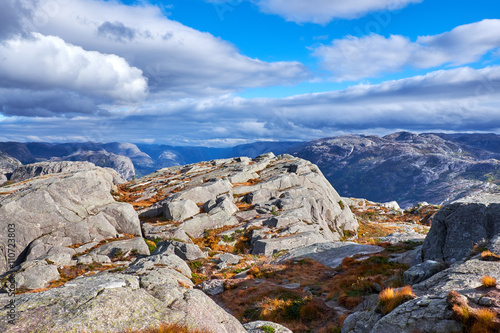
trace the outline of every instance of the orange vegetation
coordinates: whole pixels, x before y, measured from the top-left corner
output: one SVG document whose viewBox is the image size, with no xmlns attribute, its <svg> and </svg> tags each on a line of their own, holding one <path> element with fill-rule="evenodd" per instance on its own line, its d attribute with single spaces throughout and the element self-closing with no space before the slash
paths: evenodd
<svg viewBox="0 0 500 333">
<path fill-rule="evenodd" d="M 483 276 L 481 279 L 482 285 L 487 288 L 496 287 L 497 283 L 496 279 L 490 276 Z"/>
<path fill-rule="evenodd" d="M 384 315 L 389 313 L 397 307 L 407 301 L 416 297 L 412 290 L 411 286 L 406 286 L 402 288 L 395 290 L 392 288 L 388 288 L 381 291 L 379 295 L 379 305 L 381 310 Z"/>
<path fill-rule="evenodd" d="M 452 308 L 452 312 L 455 319 L 463 324 L 466 332 L 475 333 L 492 333 L 500 331 L 500 322 L 498 319 L 498 314 L 491 309 L 483 308 L 473 308 L 468 305 L 466 298 L 461 296 L 458 292 L 452 290 L 449 292 L 448 301 Z"/>
<path fill-rule="evenodd" d="M 500 256 L 488 250 L 481 252 L 481 259 L 485 261 L 500 261 Z"/>
</svg>

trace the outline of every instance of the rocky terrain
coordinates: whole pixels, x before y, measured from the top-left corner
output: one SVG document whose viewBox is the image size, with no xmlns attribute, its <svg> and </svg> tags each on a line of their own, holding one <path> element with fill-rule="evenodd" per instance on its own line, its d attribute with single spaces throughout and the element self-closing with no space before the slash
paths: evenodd
<svg viewBox="0 0 500 333">
<path fill-rule="evenodd" d="M 422 203 L 404 210 L 395 201 L 377 202 L 339 196 L 315 164 L 292 156 L 267 153 L 252 159 L 247 157 L 222 159 L 165 168 L 127 183 L 114 169 L 97 167 L 89 162 L 41 162 L 23 166 L 10 158 L 6 162 L 14 164 L 10 181 L 0 188 L 0 214 L 4 232 L 0 236 L 0 267 L 3 290 L 0 301 L 7 305 L 0 310 L 0 329 L 4 332 L 137 332 L 171 325 L 170 332 L 202 330 L 206 332 L 297 332 L 385 332 L 498 332 L 500 305 L 496 280 L 500 278 L 499 218 L 500 194 L 483 194 L 457 201 L 443 207 Z M 16 323 L 8 323 L 14 306 Z"/>
</svg>

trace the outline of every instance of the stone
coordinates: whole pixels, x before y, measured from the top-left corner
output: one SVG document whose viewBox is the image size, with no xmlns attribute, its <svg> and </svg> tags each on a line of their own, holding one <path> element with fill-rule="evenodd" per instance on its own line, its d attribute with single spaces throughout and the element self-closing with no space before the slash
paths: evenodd
<svg viewBox="0 0 500 333">
<path fill-rule="evenodd" d="M 432 276 L 447 268 L 444 263 L 432 260 L 426 260 L 422 263 L 412 267 L 408 270 L 404 272 L 403 276 L 405 285 L 411 285 L 416 284 L 427 279 Z"/>
<path fill-rule="evenodd" d="M 194 187 L 178 193 L 173 194 L 167 198 L 167 201 L 175 201 L 184 199 L 188 199 L 196 203 L 204 203 L 210 200 L 215 200 L 219 195 L 231 192 L 232 188 L 231 183 L 227 180 L 222 180 L 218 179 L 216 180 L 210 181 L 200 186 Z"/>
<path fill-rule="evenodd" d="M 146 243 L 142 237 L 137 237 L 132 239 L 120 240 L 107 243 L 91 251 L 90 254 L 100 255 L 104 255 L 112 258 L 119 255 L 119 256 L 126 257 L 130 255 L 150 255 L 149 248 Z"/>
<path fill-rule="evenodd" d="M 451 262 L 464 260 L 476 244 L 483 241 L 488 241 L 492 239 L 500 233 L 500 194 L 484 194 L 482 195 L 463 199 L 443 207 L 434 217 L 431 228 L 424 242 L 422 251 L 424 260 L 428 259 L 447 262 Z"/>
<path fill-rule="evenodd" d="M 214 279 L 210 280 L 202 281 L 201 285 L 201 289 L 207 294 L 211 296 L 214 296 L 220 294 L 225 291 L 224 290 L 224 280 Z"/>
<path fill-rule="evenodd" d="M 113 186 L 113 175 L 105 169 L 95 167 L 89 170 L 58 173 L 57 176 L 47 175 L 43 178 L 36 178 L 16 185 L 10 194 L 0 196 L 0 215 L 5 225 L 14 224 L 16 236 L 16 256 L 19 264 L 24 258 L 19 256 L 32 241 L 44 235 L 48 235 L 60 239 L 67 239 L 68 243 L 64 245 L 81 244 L 102 240 L 115 237 L 122 233 L 140 236 L 141 232 L 139 219 L 132 206 L 126 203 L 116 202 L 110 193 Z M 0 273 L 7 269 L 6 257 L 0 257 Z M 7 244 L 7 233 L 2 233 L 0 237 L 0 244 Z M 0 245 L 0 251 L 6 252 L 4 245 Z M 47 250 L 52 247 L 48 243 Z"/>
<path fill-rule="evenodd" d="M 273 322 L 265 321 L 253 321 L 255 322 L 250 322 L 243 325 L 243 326 L 247 331 L 249 333 L 264 333 L 268 332 L 260 328 L 264 327 L 271 327 L 274 329 L 274 333 L 293 333 L 291 330 L 282 325 Z"/>
<path fill-rule="evenodd" d="M 58 280 L 60 277 L 60 275 L 56 265 L 48 264 L 44 259 L 39 261 L 32 261 L 28 262 L 21 266 L 21 270 L 15 274 L 16 289 L 17 288 L 38 289 L 47 287 L 49 283 L 54 280 Z"/>
<path fill-rule="evenodd" d="M 160 325 L 162 323 L 175 323 L 195 329 L 221 333 L 247 333 L 239 322 L 220 307 L 201 291 L 178 285 L 171 285 L 161 288 L 161 273 L 153 269 L 150 275 L 141 277 L 130 274 L 112 273 L 101 273 L 73 280 L 60 287 L 39 293 L 17 295 L 13 297 L 16 307 L 16 325 L 10 325 L 7 320 L 8 308 L 0 308 L 0 331 L 8 333 L 21 332 L 52 332 L 56 333 L 77 332 L 106 332 L 115 333 L 131 330 L 142 330 Z M 182 274 L 167 268 L 159 268 L 161 270 L 174 272 L 186 279 Z M 144 284 L 140 281 L 144 277 Z"/>
<path fill-rule="evenodd" d="M 261 239 L 255 242 L 253 246 L 252 254 L 259 255 L 272 255 L 277 252 L 289 250 L 314 244 L 318 243 L 327 242 L 319 233 L 311 232 L 306 232 L 308 233 L 303 233 L 286 237 L 273 238 L 269 239 Z"/>
<path fill-rule="evenodd" d="M 95 168 L 95 164 L 88 162 L 70 162 L 64 161 L 62 162 L 42 162 L 20 166 L 14 170 L 10 179 L 11 181 L 15 182 L 19 182 L 33 178 L 45 175 L 88 170 Z"/>
<path fill-rule="evenodd" d="M 380 252 L 384 250 L 382 247 L 370 245 L 363 245 L 352 242 L 326 242 L 312 245 L 291 250 L 286 254 L 276 259 L 273 263 L 282 263 L 288 260 L 298 258 L 309 258 L 317 261 L 326 266 L 334 268 L 339 266 L 344 258 L 353 256 L 357 254 L 371 254 Z"/>
<path fill-rule="evenodd" d="M 155 225 L 148 223 L 143 223 L 142 225 L 144 237 L 148 239 L 173 240 L 178 240 L 187 243 L 192 243 L 190 238 L 185 231 L 177 227 L 169 225 Z"/>
<path fill-rule="evenodd" d="M 225 263 L 229 265 L 235 265 L 239 263 L 242 258 L 242 257 L 228 253 L 219 254 L 217 258 L 219 263 Z"/>
<path fill-rule="evenodd" d="M 197 245 L 193 244 L 188 244 L 180 242 L 173 240 L 168 240 L 166 241 L 158 242 L 156 250 L 151 255 L 168 254 L 174 254 L 180 257 L 181 259 L 190 261 L 205 258 L 207 256 Z"/>
<path fill-rule="evenodd" d="M 170 201 L 165 203 L 164 208 L 165 216 L 167 220 L 178 221 L 183 221 L 194 216 L 195 215 L 201 213 L 199 208 L 194 201 L 190 200 L 179 200 L 177 201 Z"/>
<path fill-rule="evenodd" d="M 209 230 L 219 228 L 226 226 L 231 226 L 236 225 L 239 223 L 236 217 L 230 215 L 224 211 L 220 211 L 216 213 L 211 215 L 205 214 L 199 214 L 191 219 L 184 222 L 178 227 L 183 230 L 191 237 L 195 239 L 203 236 L 205 230 Z"/>
<path fill-rule="evenodd" d="M 185 276 L 190 279 L 192 275 L 191 270 L 184 260 L 174 254 L 167 254 L 163 253 L 161 254 L 157 254 L 151 255 L 147 257 L 138 259 L 131 264 L 124 272 L 127 273 L 132 273 L 138 275 L 140 275 L 157 267 L 164 267 L 175 270 L 179 272 Z"/>
</svg>

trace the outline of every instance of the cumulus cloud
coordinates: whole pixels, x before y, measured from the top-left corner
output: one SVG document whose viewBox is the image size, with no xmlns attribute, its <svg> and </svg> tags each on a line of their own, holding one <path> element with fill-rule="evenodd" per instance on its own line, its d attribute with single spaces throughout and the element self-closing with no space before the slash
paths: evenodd
<svg viewBox="0 0 500 333">
<path fill-rule="evenodd" d="M 305 66 L 298 62 L 292 61 L 267 62 L 242 55 L 235 46 L 208 33 L 198 31 L 164 16 L 160 8 L 152 5 L 143 5 L 129 6 L 117 3 L 93 0 L 65 0 L 44 24 L 38 28 L 39 32 L 48 35 L 56 35 L 70 43 L 81 46 L 85 49 L 108 54 L 115 54 L 124 58 L 133 66 L 140 68 L 148 79 L 150 91 L 181 97 L 217 94 L 229 92 L 250 87 L 256 87 L 293 84 L 309 78 L 310 74 Z M 39 7 L 42 8 L 49 0 L 40 0 Z"/>
<path fill-rule="evenodd" d="M 5 41 L 0 47 L 0 86 L 7 88 L 18 88 L 38 90 L 64 89 L 81 93 L 86 95 L 125 101 L 134 101 L 146 96 L 147 83 L 140 70 L 131 66 L 122 58 L 115 55 L 103 54 L 93 51 L 87 51 L 78 46 L 72 45 L 67 43 L 59 37 L 42 35 L 34 32 L 30 38 L 18 38 Z"/>
<path fill-rule="evenodd" d="M 358 0 L 354 1 L 336 0 L 256 0 L 257 4 L 263 12 L 280 15 L 289 21 L 293 21 L 299 23 L 311 22 L 313 23 L 324 24 L 336 19 L 349 19 L 358 18 L 370 12 L 384 10 L 393 10 L 405 7 L 409 4 L 421 2 L 423 0 Z"/>
<path fill-rule="evenodd" d="M 332 72 L 336 81 L 349 81 L 378 76 L 384 73 L 398 72 L 407 68 L 425 69 L 445 65 L 457 66 L 475 62 L 479 60 L 488 52 L 494 52 L 500 48 L 500 35 L 496 32 L 500 30 L 500 19 L 490 19 L 470 24 L 459 26 L 448 32 L 431 36 L 419 36 L 415 42 L 404 36 L 392 35 L 387 38 L 374 34 L 362 37 L 356 37 L 350 36 L 344 39 L 334 40 L 331 45 L 317 47 L 312 54 L 320 59 L 324 68 Z"/>
<path fill-rule="evenodd" d="M 84 117 L 64 120 L 67 127 L 58 128 L 57 134 L 70 136 L 92 134 L 92 141 L 116 141 L 161 140 L 168 132 L 168 143 L 199 145 L 246 141 L 258 139 L 267 140 L 306 140 L 345 133 L 371 133 L 384 134 L 400 130 L 421 131 L 497 131 L 500 127 L 500 114 L 497 109 L 500 102 L 500 66 L 493 66 L 478 70 L 469 67 L 437 71 L 424 75 L 372 85 L 360 84 L 344 90 L 302 95 L 277 99 L 263 98 L 247 99 L 231 96 L 210 97 L 199 99 L 192 98 L 179 100 L 164 99 L 146 102 L 143 107 L 119 112 L 112 112 L 105 122 L 91 115 Z M 29 133 L 44 138 L 55 134 L 51 123 L 49 119 L 32 121 L 29 126 Z M 10 133 L 12 140 L 26 131 L 26 123 L 16 124 L 6 119 L 0 121 L 0 133 Z"/>
</svg>

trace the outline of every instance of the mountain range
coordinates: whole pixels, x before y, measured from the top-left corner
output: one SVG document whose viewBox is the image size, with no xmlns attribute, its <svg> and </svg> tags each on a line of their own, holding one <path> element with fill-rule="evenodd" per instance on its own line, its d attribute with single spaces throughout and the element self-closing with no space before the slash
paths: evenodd
<svg viewBox="0 0 500 333">
<path fill-rule="evenodd" d="M 447 203 L 475 192 L 496 192 L 500 181 L 500 136 L 495 134 L 453 134 L 431 133 L 417 134 L 406 132 L 398 132 L 381 137 L 372 135 L 347 135 L 304 142 L 260 142 L 224 148 L 216 148 L 123 143 L 30 143 L 8 142 L 0 143 L 0 151 L 24 164 L 50 160 L 89 161 L 101 167 L 110 167 L 116 170 L 126 179 L 145 175 L 165 167 L 194 163 L 202 161 L 240 156 L 254 157 L 267 152 L 278 154 L 287 153 L 310 161 L 318 165 L 326 177 L 343 196 L 366 198 L 378 202 L 397 200 L 403 208 L 422 201 L 434 204 Z"/>
</svg>

